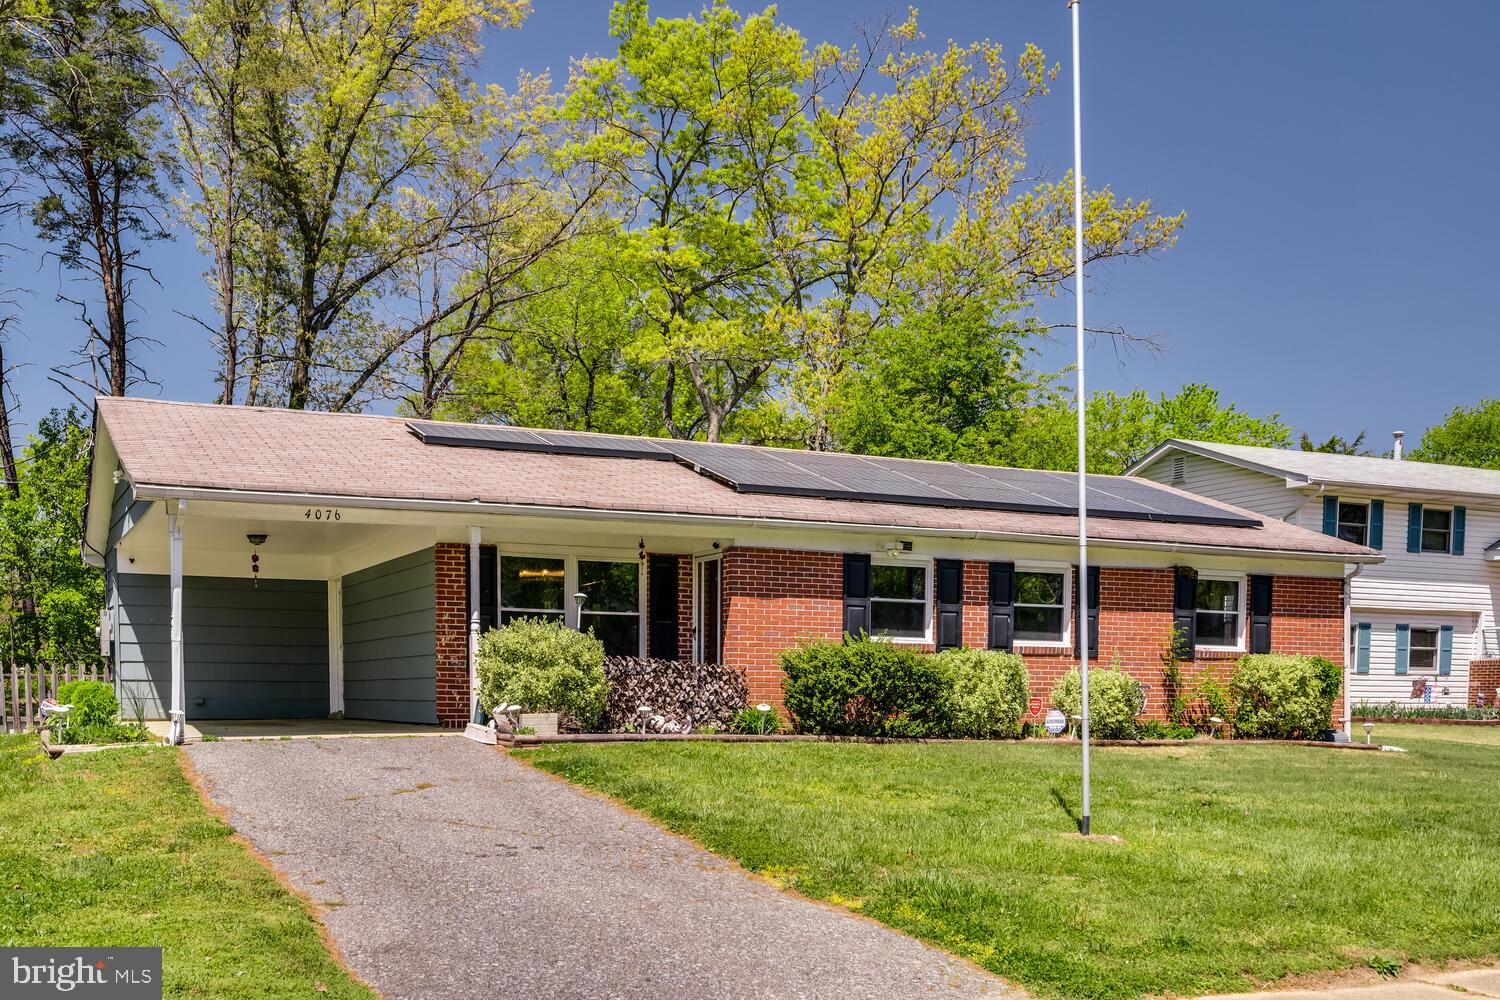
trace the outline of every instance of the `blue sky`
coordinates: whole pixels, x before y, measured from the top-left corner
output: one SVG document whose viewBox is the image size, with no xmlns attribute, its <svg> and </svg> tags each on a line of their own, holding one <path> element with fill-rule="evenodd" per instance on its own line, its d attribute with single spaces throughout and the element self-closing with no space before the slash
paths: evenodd
<svg viewBox="0 0 1500 1000">
<path fill-rule="evenodd" d="M 1187 230 L 1178 245 L 1159 259 L 1112 268 L 1094 278 L 1088 320 L 1165 338 L 1171 349 L 1161 358 L 1139 353 L 1119 359 L 1106 343 L 1091 352 L 1091 388 L 1171 390 L 1188 381 L 1208 382 L 1252 413 L 1275 413 L 1317 437 L 1368 431 L 1371 446 L 1386 448 L 1393 428 L 1417 435 L 1455 406 L 1500 394 L 1500 315 L 1492 305 L 1500 260 L 1500 209 L 1493 183 L 1500 156 L 1500 63 L 1491 52 L 1500 32 L 1500 3 L 1478 0 L 1432 4 L 1295 0 L 1253 4 L 1174 0 L 1084 0 L 1085 173 L 1124 195 L 1152 197 L 1163 211 L 1188 210 Z M 1060 172 L 1071 163 L 1068 67 L 1069 14 L 1062 0 L 933 0 L 919 7 L 930 45 L 989 36 L 1013 52 L 1032 40 L 1065 67 L 1053 94 L 1037 108 L 1042 122 L 1031 148 L 1033 166 Z M 203 262 L 187 239 L 146 249 L 157 283 L 140 282 L 137 332 L 156 341 L 140 355 L 168 399 L 212 399 L 214 358 L 200 330 L 177 313 L 204 309 Z M 24 231 L 11 231 L 4 283 L 19 288 L 21 321 L 6 350 L 7 362 L 30 364 L 17 373 L 25 427 L 66 396 L 46 381 L 46 370 L 79 341 L 76 308 L 53 301 L 57 291 L 78 294 Z M 481 75 L 506 84 L 520 68 L 564 74 L 570 55 L 608 53 L 607 0 L 539 1 L 525 28 L 490 38 Z M 855 21 L 884 9 L 864 1 L 820 0 L 781 4 L 781 16 L 814 40 L 846 41 Z M 1072 360 L 1069 342 L 1049 346 L 1043 363 L 1058 369 Z M 667 16 L 697 10 L 701 3 L 661 2 L 653 10 Z M 1071 302 L 1055 302 L 1056 319 L 1071 318 Z"/>
</svg>

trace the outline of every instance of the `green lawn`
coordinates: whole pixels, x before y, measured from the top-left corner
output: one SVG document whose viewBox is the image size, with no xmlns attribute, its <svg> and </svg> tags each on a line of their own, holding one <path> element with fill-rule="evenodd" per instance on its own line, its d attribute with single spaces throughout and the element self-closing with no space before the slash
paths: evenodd
<svg viewBox="0 0 1500 1000">
<path fill-rule="evenodd" d="M 177 750 L 140 748 L 66 756 L 53 762 L 40 755 L 35 736 L 0 736 L 0 876 L 5 890 L 0 909 L 0 945 L 163 946 L 165 995 L 224 998 L 373 997 L 372 993 L 351 979 L 324 949 L 317 926 L 302 902 L 287 892 L 231 838 L 232 829 L 208 813 L 178 767 Z"/>
<path fill-rule="evenodd" d="M 1041 996 L 1112 998 L 1233 991 L 1289 975 L 1366 965 L 1373 956 L 1423 962 L 1500 956 L 1500 730 L 1384 725 L 1375 729 L 1376 742 L 1406 746 L 1408 754 L 1202 743 L 1165 749 L 1109 748 L 1094 753 L 1093 840 L 1076 834 L 1079 754 L 1075 746 L 1020 744 L 895 745 L 662 743 L 552 746 L 523 753 L 536 766 L 617 798 L 801 894 L 846 906 L 968 958 Z"/>
</svg>

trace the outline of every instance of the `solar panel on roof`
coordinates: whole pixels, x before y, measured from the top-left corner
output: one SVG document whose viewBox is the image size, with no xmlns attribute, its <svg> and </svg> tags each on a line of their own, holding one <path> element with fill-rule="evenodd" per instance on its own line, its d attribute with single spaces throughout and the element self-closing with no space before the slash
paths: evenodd
<svg viewBox="0 0 1500 1000">
<path fill-rule="evenodd" d="M 1077 482 L 1075 474 L 1044 470 L 1030 470 L 759 447 L 662 440 L 589 433 L 413 421 L 407 425 L 425 444 L 562 454 L 681 462 L 739 492 L 1063 515 L 1077 514 Z M 1148 481 L 1089 475 L 1089 515 L 1099 517 L 1249 527 L 1260 522 L 1176 493 Z"/>
</svg>

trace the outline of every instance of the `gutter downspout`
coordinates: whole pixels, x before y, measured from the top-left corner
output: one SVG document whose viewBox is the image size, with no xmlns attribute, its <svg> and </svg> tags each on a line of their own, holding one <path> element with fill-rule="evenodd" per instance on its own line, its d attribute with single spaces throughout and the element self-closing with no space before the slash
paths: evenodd
<svg viewBox="0 0 1500 1000">
<path fill-rule="evenodd" d="M 1352 742 L 1352 716 L 1349 681 L 1352 675 L 1350 659 L 1350 631 L 1352 623 L 1352 587 L 1354 578 L 1360 575 L 1365 564 L 1355 564 L 1354 569 L 1344 575 L 1344 591 L 1343 612 L 1344 624 L 1343 633 L 1344 653 L 1344 682 L 1342 686 L 1343 714 L 1343 729 Z"/>
</svg>

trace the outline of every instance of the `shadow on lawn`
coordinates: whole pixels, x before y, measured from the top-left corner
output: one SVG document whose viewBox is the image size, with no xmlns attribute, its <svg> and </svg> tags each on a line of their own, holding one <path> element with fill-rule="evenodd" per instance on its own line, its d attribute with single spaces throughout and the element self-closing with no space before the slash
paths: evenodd
<svg viewBox="0 0 1500 1000">
<path fill-rule="evenodd" d="M 1069 816 L 1078 832 L 1082 833 L 1082 823 L 1080 815 L 1075 811 L 1065 798 L 1058 788 L 1054 786 L 1050 789 L 1052 797 L 1060 809 Z"/>
</svg>

